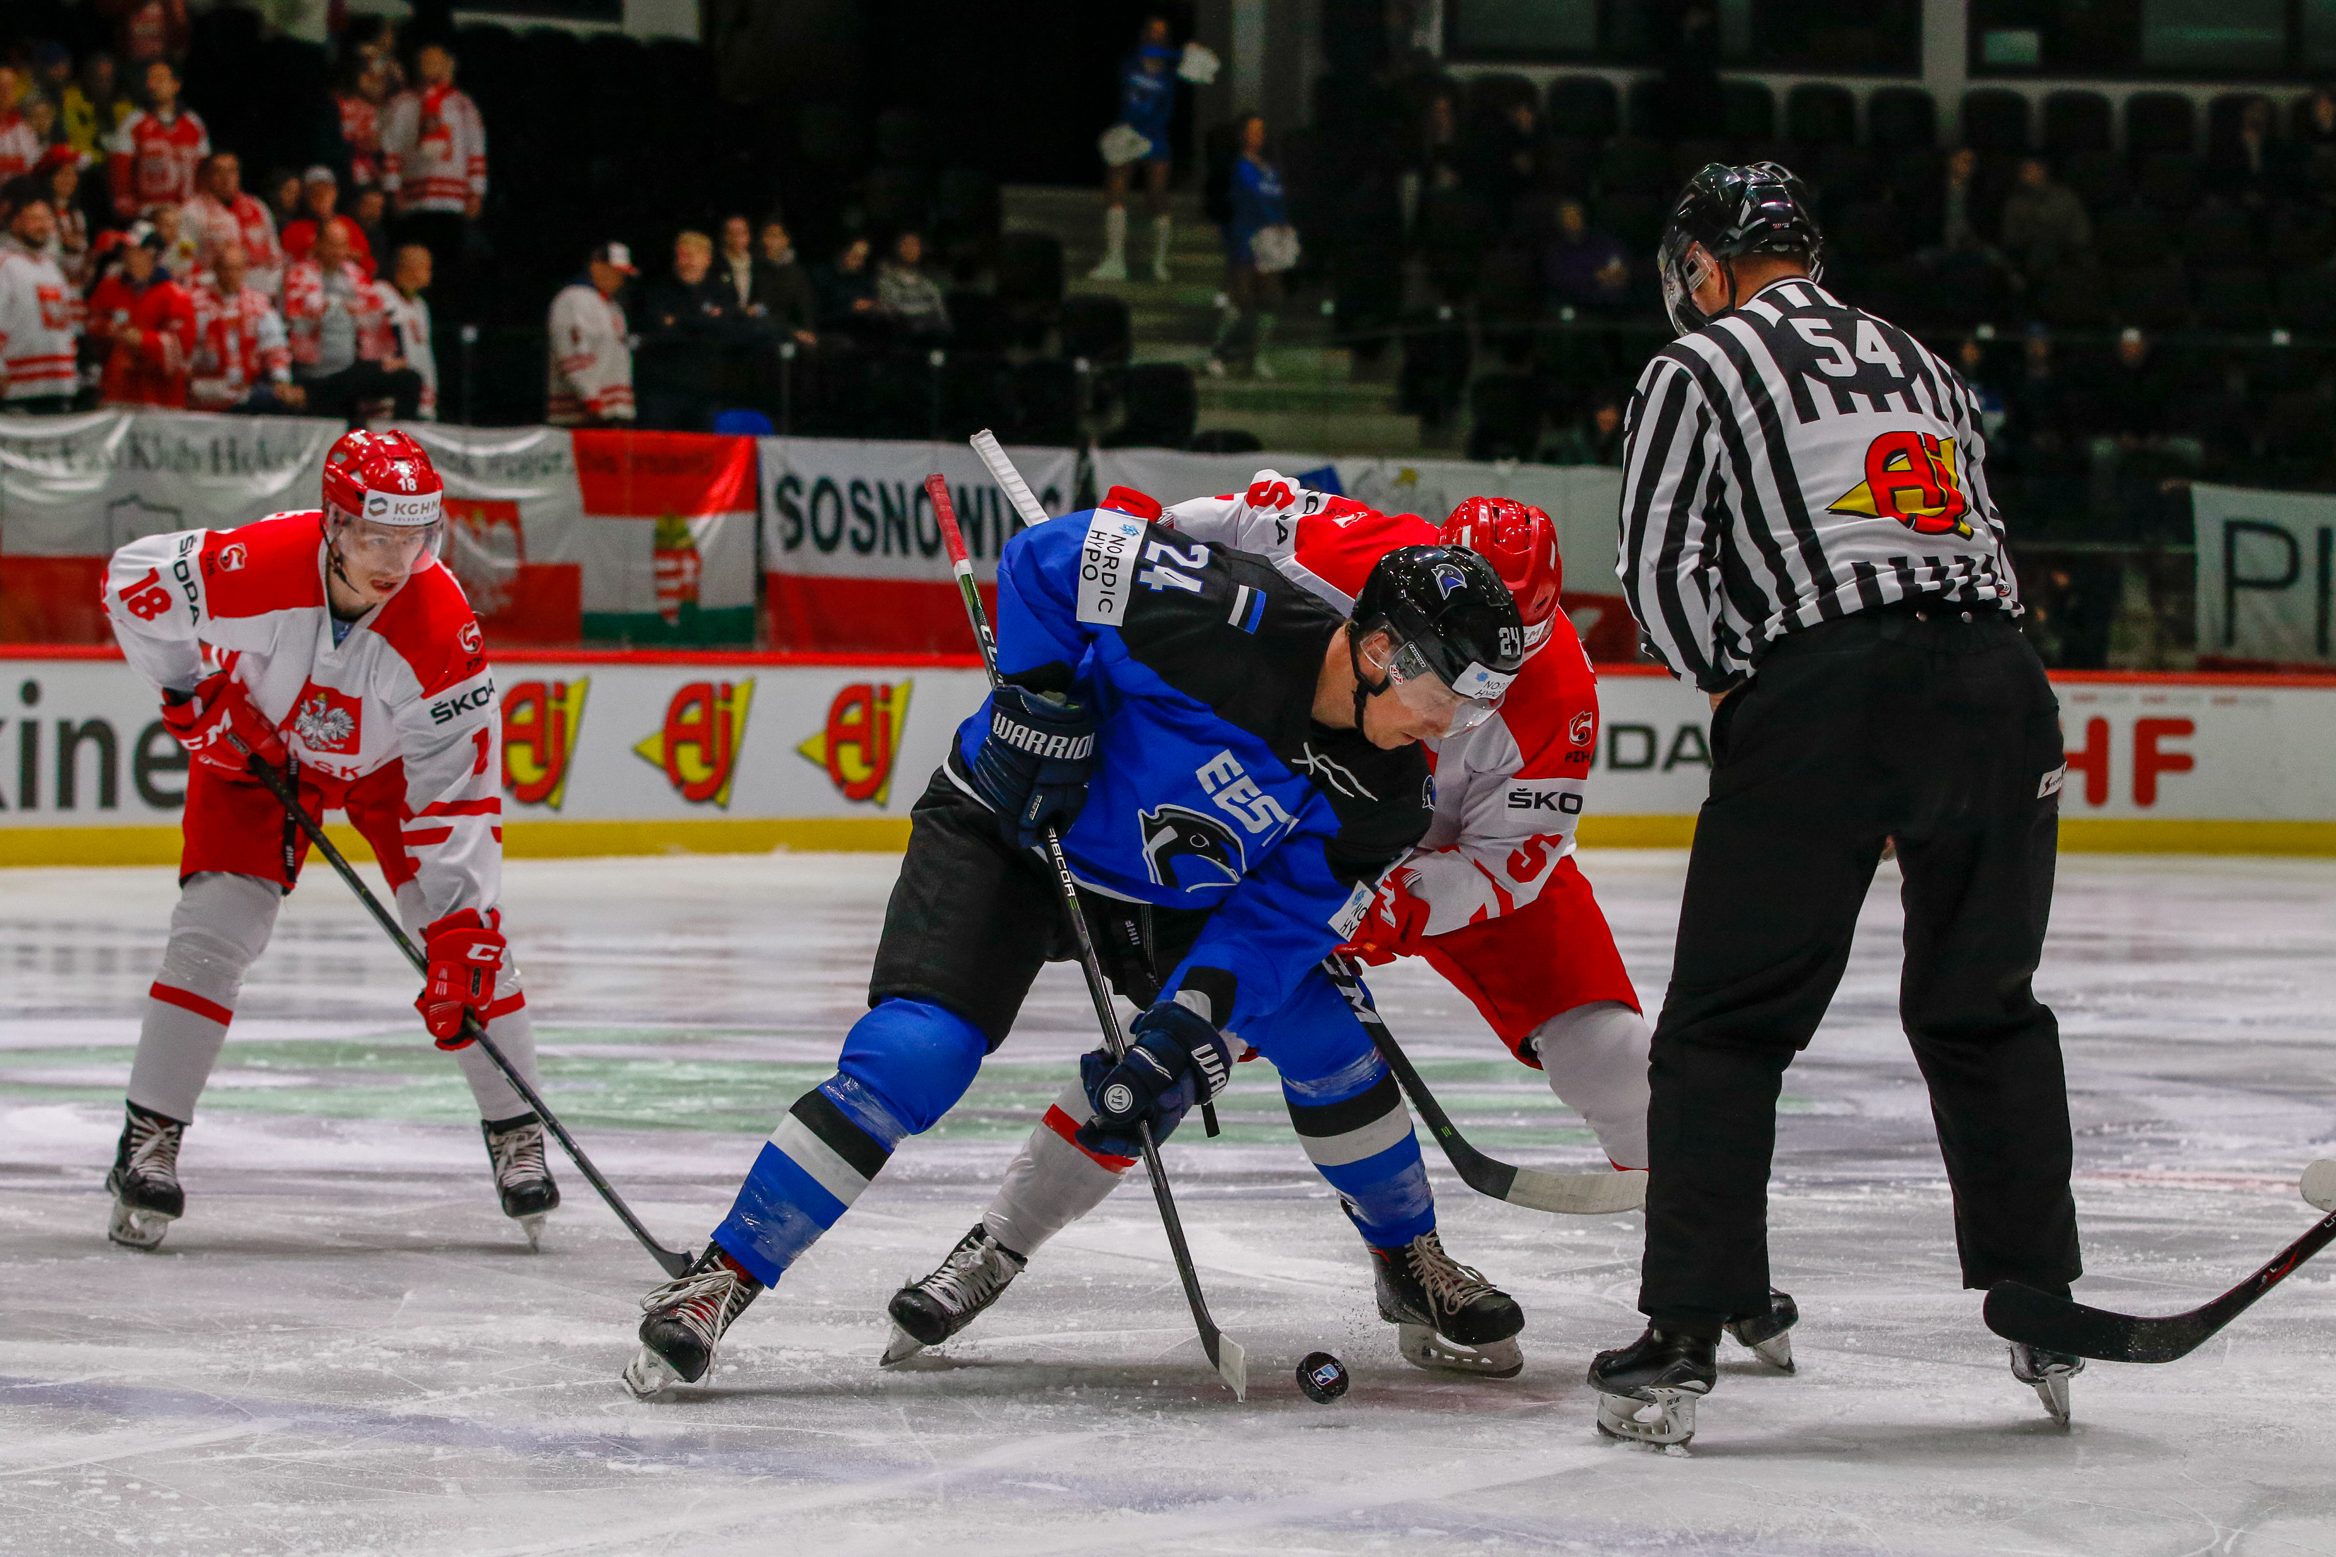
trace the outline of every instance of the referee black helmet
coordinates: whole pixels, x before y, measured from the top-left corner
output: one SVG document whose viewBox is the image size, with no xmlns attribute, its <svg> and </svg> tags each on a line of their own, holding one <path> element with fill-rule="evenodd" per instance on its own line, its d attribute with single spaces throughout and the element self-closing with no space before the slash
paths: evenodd
<svg viewBox="0 0 2336 1557">
<path fill-rule="evenodd" d="M 1823 239 L 1813 212 L 1815 204 L 1802 180 L 1779 163 L 1759 162 L 1741 166 L 1709 163 L 1687 182 L 1671 212 L 1658 250 L 1658 266 L 1667 313 L 1675 331 L 1683 336 L 1710 321 L 1692 299 L 1695 291 L 1715 268 L 1733 284 L 1733 262 L 1740 257 L 1761 254 L 1790 255 L 1803 261 L 1812 280 L 1821 280 Z"/>
</svg>

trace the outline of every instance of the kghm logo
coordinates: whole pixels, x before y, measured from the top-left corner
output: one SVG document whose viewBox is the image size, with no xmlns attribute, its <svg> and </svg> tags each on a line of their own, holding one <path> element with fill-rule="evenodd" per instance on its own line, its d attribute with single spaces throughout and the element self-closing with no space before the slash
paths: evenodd
<svg viewBox="0 0 2336 1557">
<path fill-rule="evenodd" d="M 913 681 L 894 684 L 862 682 L 846 685 L 832 699 L 823 729 L 795 747 L 800 756 L 825 769 L 830 781 L 846 801 L 887 806 L 890 786 L 902 743 Z"/>
<path fill-rule="evenodd" d="M 736 758 L 742 745 L 754 683 L 748 680 L 735 683 L 694 682 L 680 688 L 669 703 L 661 730 L 631 748 L 637 755 L 663 769 L 668 781 L 685 802 L 728 807 L 734 781 Z"/>
<path fill-rule="evenodd" d="M 1865 457 L 1865 480 L 1828 506 L 1831 512 L 1892 519 L 1923 535 L 1953 534 L 1967 539 L 1975 533 L 1967 517 L 1968 504 L 1960 486 L 1954 441 L 1908 429 L 1884 433 L 1871 443 Z"/>
<path fill-rule="evenodd" d="M 502 701 L 503 786 L 516 802 L 561 808 L 578 738 L 590 680 L 571 681 L 526 681 L 509 688 Z"/>
</svg>

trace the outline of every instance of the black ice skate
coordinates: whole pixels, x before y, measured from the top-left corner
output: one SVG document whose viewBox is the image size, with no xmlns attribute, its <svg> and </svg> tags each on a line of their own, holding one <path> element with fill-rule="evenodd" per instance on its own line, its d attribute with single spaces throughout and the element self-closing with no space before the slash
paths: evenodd
<svg viewBox="0 0 2336 1557">
<path fill-rule="evenodd" d="M 108 1225 L 108 1239 L 127 1248 L 153 1249 L 161 1243 L 169 1223 L 184 1214 L 184 1194 L 177 1177 L 176 1164 L 185 1124 L 126 1102 L 126 1119 L 106 1186 L 115 1197 Z"/>
<path fill-rule="evenodd" d="M 1588 1372 L 1588 1381 L 1598 1393 L 1597 1429 L 1603 1436 L 1662 1447 L 1686 1444 L 1695 1432 L 1695 1402 L 1716 1384 L 1716 1340 L 1651 1325 L 1631 1347 L 1599 1353 Z"/>
<path fill-rule="evenodd" d="M 545 1154 L 545 1131 L 538 1115 L 530 1113 L 499 1121 L 481 1121 L 481 1129 L 495 1175 L 503 1214 L 518 1222 L 532 1249 L 538 1248 L 542 1226 L 548 1212 L 560 1206 L 560 1193 L 548 1169 Z"/>
<path fill-rule="evenodd" d="M 1523 1329 L 1523 1314 L 1513 1299 L 1490 1284 L 1478 1271 L 1451 1260 L 1433 1229 L 1398 1250 L 1373 1249 L 1376 1295 L 1381 1318 L 1399 1326 L 1399 1348 L 1405 1360 L 1423 1368 L 1443 1369 L 1492 1378 L 1511 1378 L 1521 1372 L 1524 1359 L 1514 1337 Z"/>
<path fill-rule="evenodd" d="M 643 1347 L 623 1372 L 624 1383 L 637 1398 L 647 1399 L 676 1384 L 698 1382 L 710 1368 L 725 1330 L 764 1289 L 717 1245 L 711 1244 L 688 1273 L 651 1290 L 640 1302 L 646 1314 L 638 1330 Z"/>
<path fill-rule="evenodd" d="M 2020 1342 L 2011 1342 L 2009 1347 L 2011 1368 L 2016 1379 L 2033 1387 L 2044 1407 L 2058 1425 L 2066 1427 L 2071 1419 L 2070 1379 L 2085 1368 L 2085 1359 L 2071 1354 L 2053 1351 Z"/>
<path fill-rule="evenodd" d="M 1791 1296 L 1778 1289 L 1770 1288 L 1768 1308 L 1763 1311 L 1741 1316 L 1726 1323 L 1726 1333 L 1740 1344 L 1748 1348 L 1764 1363 L 1788 1375 L 1796 1372 L 1789 1332 L 1798 1320 L 1797 1306 Z"/>
<path fill-rule="evenodd" d="M 942 1344 L 984 1312 L 1026 1266 L 1027 1258 L 1001 1245 L 983 1223 L 977 1225 L 955 1245 L 935 1272 L 898 1290 L 887 1307 L 895 1326 L 879 1366 L 891 1367 L 926 1347 Z"/>
</svg>

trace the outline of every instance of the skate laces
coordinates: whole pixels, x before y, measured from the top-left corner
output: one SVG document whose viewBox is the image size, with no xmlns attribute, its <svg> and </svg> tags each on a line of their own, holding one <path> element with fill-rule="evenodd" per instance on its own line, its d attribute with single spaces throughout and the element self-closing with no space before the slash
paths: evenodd
<svg viewBox="0 0 2336 1557">
<path fill-rule="evenodd" d="M 126 1170 L 131 1177 L 142 1176 L 176 1185 L 176 1159 L 184 1129 L 176 1122 L 134 1114 L 130 1117 L 130 1147 Z"/>
<path fill-rule="evenodd" d="M 544 1129 L 540 1121 L 533 1121 L 502 1131 L 488 1132 L 488 1145 L 495 1169 L 498 1188 L 513 1188 L 547 1178 L 544 1137 Z"/>
<path fill-rule="evenodd" d="M 1020 1271 L 1023 1265 L 983 1230 L 977 1230 L 950 1252 L 940 1268 L 918 1285 L 957 1314 L 989 1301 Z"/>
<path fill-rule="evenodd" d="M 1453 1260 L 1442 1248 L 1438 1234 L 1432 1230 L 1414 1240 L 1409 1249 L 1414 1273 L 1440 1313 L 1456 1313 L 1480 1297 L 1497 1294 L 1498 1290 L 1477 1270 Z"/>
<path fill-rule="evenodd" d="M 670 1317 L 690 1328 L 710 1349 L 732 1316 L 744 1306 L 742 1277 L 717 1257 L 705 1270 L 690 1272 L 650 1291 L 640 1302 L 645 1313 L 670 1309 Z"/>
</svg>

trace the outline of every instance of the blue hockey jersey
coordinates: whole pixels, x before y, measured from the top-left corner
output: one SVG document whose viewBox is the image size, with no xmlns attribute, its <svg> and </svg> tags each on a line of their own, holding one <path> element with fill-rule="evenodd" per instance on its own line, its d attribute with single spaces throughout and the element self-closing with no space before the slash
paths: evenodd
<svg viewBox="0 0 2336 1557">
<path fill-rule="evenodd" d="M 998 571 L 997 638 L 1001 674 L 1031 689 L 1064 691 L 1097 713 L 1097 766 L 1083 811 L 1062 841 L 1081 884 L 1112 897 L 1213 914 L 1167 986 L 1209 993 L 1221 1028 L 1279 1008 L 1308 970 L 1355 929 L 1379 877 L 1422 837 L 1433 813 L 1428 764 L 1418 745 L 1381 751 L 1355 730 L 1332 730 L 1311 717 L 1317 678 L 1342 616 L 1259 557 L 1187 538 L 1128 514 L 1102 509 L 1062 516 L 1019 533 L 1004 548 Z M 970 792 L 968 767 L 989 729 L 988 703 L 961 726 L 949 771 Z"/>
</svg>

